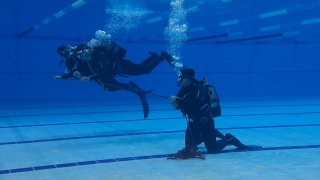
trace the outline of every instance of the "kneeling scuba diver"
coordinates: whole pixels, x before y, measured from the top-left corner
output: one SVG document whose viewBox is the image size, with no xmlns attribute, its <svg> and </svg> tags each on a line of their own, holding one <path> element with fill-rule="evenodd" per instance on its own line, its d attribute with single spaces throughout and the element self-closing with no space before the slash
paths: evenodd
<svg viewBox="0 0 320 180">
<path fill-rule="evenodd" d="M 196 158 L 205 159 L 205 157 L 198 149 L 198 145 L 204 143 L 206 149 L 210 154 L 219 153 L 227 146 L 232 145 L 241 150 L 245 150 L 261 148 L 261 146 L 250 145 L 246 145 L 230 133 L 224 135 L 216 129 L 215 124 L 214 117 L 221 116 L 221 110 L 219 102 L 219 98 L 215 89 L 214 86 L 211 85 L 204 79 L 200 81 L 196 79 L 194 70 L 190 68 L 182 68 L 180 71 L 178 86 L 182 86 L 176 96 L 169 96 L 173 107 L 181 112 L 186 119 L 187 125 L 185 133 L 185 147 L 174 154 L 170 154 L 166 159 L 185 159 Z M 216 139 L 220 137 L 220 141 Z"/>
</svg>

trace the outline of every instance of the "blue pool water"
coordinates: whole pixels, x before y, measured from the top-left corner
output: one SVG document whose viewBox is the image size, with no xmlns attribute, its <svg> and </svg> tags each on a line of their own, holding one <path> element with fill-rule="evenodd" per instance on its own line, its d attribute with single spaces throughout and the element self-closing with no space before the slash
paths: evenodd
<svg viewBox="0 0 320 180">
<path fill-rule="evenodd" d="M 173 179 L 222 179 L 280 179 L 317 180 L 320 174 L 320 0 L 284 0 L 263 2 L 250 0 L 150 0 L 66 0 L 62 1 L 2 0 L 0 5 L 0 180 L 39 179 L 79 180 L 100 179 L 140 179 Z M 195 69 L 197 79 L 208 78 L 210 83 L 217 88 L 223 115 L 215 119 L 216 128 L 224 134 L 231 133 L 245 144 L 262 146 L 262 148 L 243 151 L 228 145 L 221 153 L 209 154 L 202 143 L 198 149 L 205 154 L 206 159 L 166 160 L 167 156 L 184 148 L 184 138 L 187 122 L 180 112 L 172 107 L 169 96 L 178 94 L 177 75 L 181 65 Z M 133 81 L 144 90 L 155 90 L 146 96 L 150 109 L 149 116 L 144 118 L 141 104 L 135 93 L 121 90 L 113 92 L 105 91 L 95 81 L 85 82 L 72 78 L 61 80 L 52 78 L 65 74 L 65 63 L 59 64 L 61 57 L 56 53 L 60 44 L 68 47 L 80 44 L 95 46 L 102 38 L 107 38 L 126 49 L 125 58 L 138 64 L 150 56 L 149 52 L 160 53 L 165 50 L 175 58 L 172 66 L 163 60 L 150 74 L 126 77 L 117 75 L 116 80 L 122 83 Z"/>
</svg>

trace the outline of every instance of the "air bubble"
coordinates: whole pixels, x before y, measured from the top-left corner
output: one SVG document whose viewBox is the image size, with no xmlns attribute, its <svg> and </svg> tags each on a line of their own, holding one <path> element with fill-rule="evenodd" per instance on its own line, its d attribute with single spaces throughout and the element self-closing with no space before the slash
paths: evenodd
<svg viewBox="0 0 320 180">
<path fill-rule="evenodd" d="M 152 11 L 147 10 L 142 7 L 144 6 L 140 4 L 136 4 L 129 1 L 123 0 L 116 0 L 118 1 L 112 0 L 114 1 L 110 1 L 110 6 L 112 7 L 111 9 L 107 8 L 105 12 L 111 16 L 111 17 L 107 25 L 106 24 L 107 32 L 112 34 L 116 34 L 118 30 L 124 29 L 127 31 L 134 29 L 139 25 L 142 18 L 143 18 L 150 13 L 152 13 Z"/>
<path fill-rule="evenodd" d="M 183 5 L 184 0 L 172 0 L 171 5 L 171 11 L 168 23 L 168 27 L 166 27 L 165 31 L 165 35 L 166 39 L 169 43 L 168 52 L 172 55 L 175 60 L 174 64 L 176 69 L 174 70 L 179 71 L 182 66 L 183 68 L 183 65 L 181 61 L 181 57 L 179 52 L 182 45 L 188 38 L 186 34 L 188 27 L 187 23 L 186 22 L 186 16 L 187 14 L 182 5 Z"/>
</svg>

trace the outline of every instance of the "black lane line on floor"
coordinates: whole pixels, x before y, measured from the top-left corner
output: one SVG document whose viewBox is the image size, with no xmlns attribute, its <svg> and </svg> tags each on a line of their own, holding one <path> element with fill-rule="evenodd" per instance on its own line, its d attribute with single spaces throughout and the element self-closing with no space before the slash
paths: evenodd
<svg viewBox="0 0 320 180">
<path fill-rule="evenodd" d="M 0 143 L 0 146 L 3 145 L 24 144 L 34 143 L 45 142 L 56 141 L 71 140 L 80 139 L 99 138 L 111 137 L 128 136 L 140 135 L 159 134 L 163 134 L 178 133 L 185 132 L 185 130 L 175 130 L 174 131 L 170 131 L 150 132 L 139 132 L 135 133 L 117 134 L 95 135 L 78 137 L 55 138 L 49 139 L 29 140 L 24 141 L 4 142 Z M 265 126 L 260 126 L 246 127 L 242 127 L 222 128 L 216 128 L 219 130 L 225 130 L 244 129 L 254 129 L 273 128 L 280 128 L 299 127 L 305 127 L 316 126 L 320 126 L 320 124 L 303 124 L 301 125 L 285 125 Z"/>
<path fill-rule="evenodd" d="M 57 116 L 70 115 L 93 114 L 101 114 L 116 113 L 135 112 L 139 112 L 142 110 L 117 110 L 113 111 L 108 111 L 104 112 L 100 111 L 96 112 L 86 112 L 68 113 L 64 113 L 46 114 L 39 114 L 15 115 L 6 115 L 0 116 L 0 118 L 8 118 L 25 117 L 31 117 L 48 116 Z M 162 109 L 150 110 L 151 111 L 177 111 L 177 110 L 170 108 L 164 108 L 166 109 Z M 249 106 L 252 107 L 262 107 L 260 106 Z M 275 107 L 273 106 L 268 106 L 271 107 Z M 233 107 L 228 107 L 231 108 Z"/>
<path fill-rule="evenodd" d="M 17 108 L 7 107 L 0 107 L 0 110 L 3 109 L 21 110 L 24 109 L 45 109 L 64 108 L 68 108 L 87 107 L 108 107 L 127 106 L 141 106 L 141 105 L 137 103 L 135 104 L 117 104 L 113 105 L 109 104 L 93 105 L 76 105 L 68 106 L 50 107 L 21 107 Z M 248 100 L 244 101 L 224 101 L 221 103 L 225 103 L 242 102 L 256 102 L 267 101 L 265 100 Z M 274 100 L 277 101 L 284 101 L 301 100 L 305 100 L 307 99 L 285 99 L 283 100 Z M 150 103 L 153 105 L 160 105 L 169 104 L 167 103 L 162 102 L 160 103 Z M 276 106 L 304 106 L 302 105 L 273 105 Z M 268 106 L 255 106 L 258 107 L 272 107 L 272 105 Z M 306 105 L 320 105 L 320 104 L 303 104 Z M 314 100 L 320 98 L 309 98 L 309 99 L 306 100 L 313 99 Z M 238 106 L 236 107 L 223 107 L 226 108 L 237 108 Z M 242 106 L 238 108 L 245 107 L 247 107 L 246 106 Z M 247 106 L 249 107 L 256 107 L 254 106 Z M 270 101 L 269 99 L 268 101 Z"/>
<path fill-rule="evenodd" d="M 0 107 L 0 110 L 4 109 L 9 110 L 9 109 L 16 110 L 34 109 L 57 109 L 70 108 L 74 108 L 97 107 L 106 107 L 129 106 L 138 106 L 140 107 L 141 105 L 137 103 L 133 104 L 103 104 L 93 105 L 95 104 L 89 105 L 81 105 L 63 106 L 58 106 L 60 105 L 50 107 L 46 107 L 42 106 L 38 107 L 21 107 L 17 108 L 9 107 Z M 167 104 L 169 103 L 152 103 L 152 105 L 158 105 Z"/>
<path fill-rule="evenodd" d="M 17 128 L 33 127 L 46 126 L 52 126 L 67 125 L 71 125 L 90 124 L 97 124 L 110 123 L 127 122 L 146 121 L 168 120 L 178 120 L 184 117 L 172 117 L 170 118 L 158 118 L 140 119 L 136 119 L 122 120 L 118 120 L 98 121 L 93 121 L 79 122 L 75 122 L 57 123 L 37 124 L 26 125 L 22 125 L 4 126 L 0 126 L 0 129 Z M 219 119 L 227 117 L 231 117 L 248 116 L 261 116 L 280 115 L 295 115 L 314 114 L 320 114 L 320 112 L 305 112 L 301 113 L 279 113 L 259 114 L 241 114 L 235 115 L 237 114 L 231 115 L 224 115 L 220 117 L 219 118 Z"/>
<path fill-rule="evenodd" d="M 81 166 L 98 164 L 111 163 L 119 162 L 132 161 L 138 160 L 155 159 L 164 158 L 169 157 L 167 156 L 171 154 L 161 154 L 157 155 L 140 156 L 134 157 L 116 158 L 106 159 L 94 160 L 78 162 L 65 163 L 61 164 L 57 164 L 40 166 L 21 168 L 4 170 L 0 170 L 0 175 L 6 174 L 10 174 L 24 172 L 37 171 L 50 169 L 67 168 L 65 167 Z M 242 150 L 235 149 L 229 150 L 223 150 L 219 153 L 231 153 L 244 152 L 265 151 L 286 150 L 310 149 L 316 149 L 320 148 L 320 145 L 306 145 L 302 146 L 291 146 L 269 147 L 265 147 L 260 149 Z M 209 154 L 208 152 L 204 152 L 203 154 Z M 173 161 L 175 160 L 170 160 Z"/>
<path fill-rule="evenodd" d="M 28 103 L 70 103 L 71 101 L 77 103 L 82 103 L 88 101 L 90 101 L 90 103 L 94 103 L 103 101 L 116 100 L 115 98 L 93 98 L 89 99 L 64 99 L 54 100 L 50 99 L 44 100 L 4 100 L 0 101 L 0 105 L 4 103 L 6 104 L 13 103 L 25 104 Z M 267 99 L 244 99 L 234 100 L 220 101 L 223 102 L 261 102 L 280 101 L 288 101 L 307 100 L 313 100 L 320 99 L 319 97 L 303 97 L 299 98 L 292 98 L 282 99 L 284 98 L 278 99 L 271 98 Z M 295 97 L 304 93 L 302 92 L 303 93 L 295 94 L 289 94 L 291 95 L 294 97 Z M 289 95 L 287 94 L 273 94 L 278 96 Z M 236 94 L 225 94 L 226 96 L 231 95 L 229 96 L 233 96 Z M 124 98 L 137 98 L 135 97 L 121 97 Z M 311 72 L 317 72 L 320 70 L 315 70 Z M 307 71 L 299 71 L 302 72 L 309 72 Z M 223 72 L 215 72 L 218 73 L 225 73 Z M 245 73 L 243 72 L 237 72 L 240 73 Z M 304 94 L 308 93 L 310 92 L 306 92 Z M 291 73 L 295 73 L 297 72 L 293 72 Z M 122 104 L 125 105 L 127 104 Z"/>
<path fill-rule="evenodd" d="M 69 106 L 51 107 L 32 107 L 14 108 L 1 108 L 0 106 L 0 110 L 6 109 L 7 110 L 22 110 L 41 109 L 59 109 L 76 108 L 82 108 L 95 107 L 99 108 L 101 107 L 105 107 L 124 106 L 139 106 L 140 108 L 140 104 L 135 104 L 117 105 L 107 105 L 103 104 L 101 105 L 85 105 Z M 316 106 L 320 105 L 320 104 L 310 104 L 288 105 L 283 104 L 281 105 L 260 105 L 242 106 L 231 106 L 223 107 L 223 109 L 238 108 L 253 108 L 258 107 L 256 108 L 263 107 L 289 107 L 308 106 Z M 154 105 L 168 105 L 168 103 L 159 103 L 157 104 L 151 104 Z M 172 110 L 170 109 L 165 109 L 168 110 Z M 157 110 L 156 108 L 155 110 Z"/>
<path fill-rule="evenodd" d="M 68 113 L 64 113 L 46 114 L 37 114 L 15 115 L 8 115 L 0 116 L 0 118 L 4 118 L 21 117 L 31 117 L 48 116 L 56 116 L 71 115 L 94 114 L 101 114 L 118 113 L 125 113 L 140 112 L 143 110 L 117 110 L 113 111 L 109 111 L 101 112 L 103 111 L 93 112 L 86 112 Z M 174 111 L 174 109 L 158 109 L 156 110 L 149 110 L 152 111 Z"/>
</svg>

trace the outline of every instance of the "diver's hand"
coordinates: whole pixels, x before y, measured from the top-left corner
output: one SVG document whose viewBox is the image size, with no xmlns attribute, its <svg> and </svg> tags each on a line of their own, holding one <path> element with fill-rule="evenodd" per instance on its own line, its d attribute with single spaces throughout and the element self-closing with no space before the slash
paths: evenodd
<svg viewBox="0 0 320 180">
<path fill-rule="evenodd" d="M 52 78 L 55 80 L 62 79 L 62 77 L 60 76 L 53 76 Z"/>
<path fill-rule="evenodd" d="M 76 70 L 73 74 L 73 76 L 77 78 L 81 78 L 81 73 L 77 71 Z"/>
<path fill-rule="evenodd" d="M 79 79 L 82 81 L 90 81 L 90 77 L 83 76 Z"/>
<path fill-rule="evenodd" d="M 170 96 L 169 98 L 171 102 L 175 102 L 177 98 L 176 96 Z"/>
</svg>

